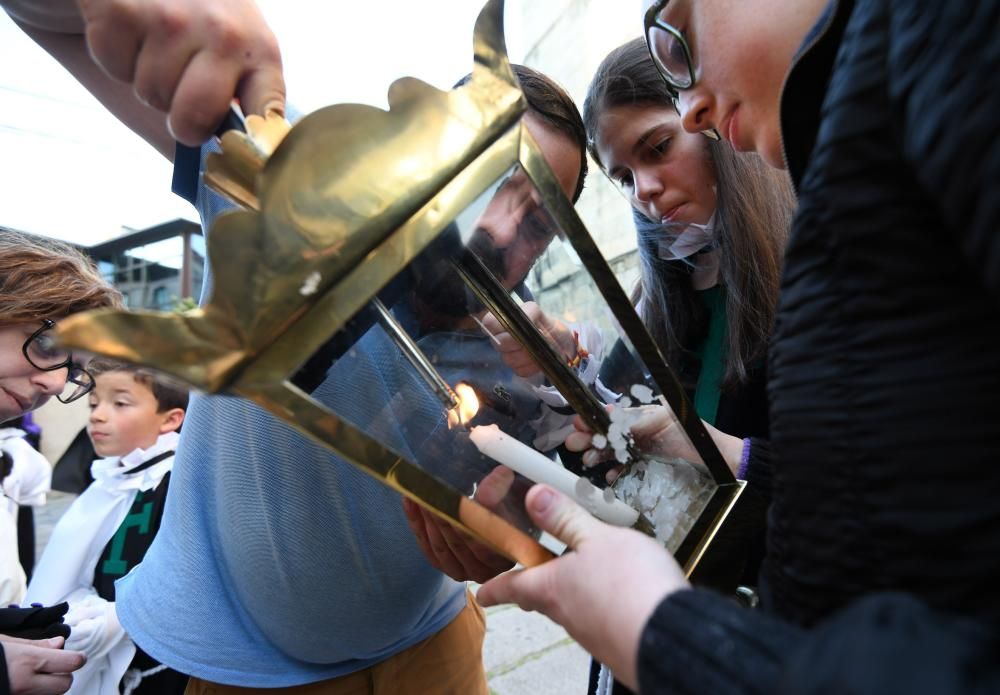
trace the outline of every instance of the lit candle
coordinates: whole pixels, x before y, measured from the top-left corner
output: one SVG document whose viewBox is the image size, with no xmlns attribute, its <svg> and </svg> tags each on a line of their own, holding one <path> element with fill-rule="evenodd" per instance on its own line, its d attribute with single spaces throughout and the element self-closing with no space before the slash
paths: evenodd
<svg viewBox="0 0 1000 695">
<path fill-rule="evenodd" d="M 505 434 L 495 425 L 471 427 L 470 439 L 481 453 L 510 468 L 536 483 L 545 483 L 573 499 L 596 517 L 608 523 L 620 526 L 631 526 L 638 520 L 638 512 L 612 495 L 605 497 L 604 493 L 587 480 L 576 475 L 534 449 Z"/>
</svg>

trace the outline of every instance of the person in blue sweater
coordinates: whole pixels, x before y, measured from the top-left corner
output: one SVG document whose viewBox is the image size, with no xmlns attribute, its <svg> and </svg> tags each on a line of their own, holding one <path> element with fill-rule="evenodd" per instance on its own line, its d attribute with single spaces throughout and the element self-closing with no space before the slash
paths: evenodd
<svg viewBox="0 0 1000 695">
<path fill-rule="evenodd" d="M 141 564 L 115 585 L 117 616 L 134 642 L 155 660 L 192 676 L 188 692 L 233 692 L 260 687 L 328 692 L 487 692 L 480 648 L 485 630 L 483 614 L 463 586 L 428 565 L 407 525 L 398 495 L 248 401 L 223 396 L 195 396 L 186 417 L 161 528 Z M 120 117 L 175 162 L 175 181 L 184 183 L 207 228 L 229 205 L 203 185 L 199 173 L 206 146 L 191 157 L 177 155 L 162 118 L 113 81 L 90 57 L 80 28 L 59 34 L 54 24 L 37 19 L 28 30 Z M 399 351 L 370 331 L 315 384 L 311 395 L 355 421 L 371 422 L 375 433 L 403 453 L 418 456 L 418 445 L 391 427 L 381 433 L 379 414 L 400 386 Z M 542 75 L 523 84 L 528 102 L 527 126 L 541 147 L 566 196 L 575 199 L 582 187 L 586 141 L 579 114 L 567 95 Z M 515 239 L 501 240 L 499 226 L 481 222 L 493 247 L 531 255 L 508 258 L 514 274 L 523 274 L 552 237 L 525 244 L 517 224 Z M 147 47 L 154 53 L 156 41 L 141 42 L 137 71 Z M 236 82 L 218 85 L 220 93 L 233 94 Z M 247 101 L 245 111 L 258 112 L 265 104 Z M 247 11 L 247 26 L 253 30 L 257 13 Z M 200 4 L 191 11 L 204 15 L 211 8 Z M 194 77 L 211 78 L 204 64 Z M 90 20 L 87 36 L 101 28 Z"/>
</svg>

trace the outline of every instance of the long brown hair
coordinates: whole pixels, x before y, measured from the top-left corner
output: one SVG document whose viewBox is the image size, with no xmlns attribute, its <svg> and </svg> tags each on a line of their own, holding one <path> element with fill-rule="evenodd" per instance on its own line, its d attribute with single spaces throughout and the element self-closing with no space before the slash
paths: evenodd
<svg viewBox="0 0 1000 695">
<path fill-rule="evenodd" d="M 75 248 L 62 242 L 0 227 L 0 325 L 38 321 L 45 318 L 56 320 L 80 311 L 104 307 L 122 308 L 121 294 L 102 278 L 91 260 Z"/>
<path fill-rule="evenodd" d="M 717 192 L 716 223 L 721 251 L 720 280 L 726 291 L 727 348 L 724 387 L 746 381 L 748 369 L 765 355 L 775 315 L 782 253 L 796 202 L 786 174 L 768 167 L 758 155 L 737 153 L 729 144 L 704 138 L 715 176 Z M 632 296 L 648 329 L 671 364 L 684 365 L 692 356 L 691 348 L 708 333 L 706 313 L 692 286 L 688 267 L 676 261 L 665 261 L 659 257 L 656 236 L 659 225 L 633 211 L 639 236 L 640 280 Z M 636 39 L 612 51 L 600 65 L 589 87 L 583 110 L 588 137 L 588 151 L 602 169 L 595 142 L 599 118 L 609 109 L 621 106 L 670 106 L 671 94 L 652 62 L 643 39 Z"/>
</svg>

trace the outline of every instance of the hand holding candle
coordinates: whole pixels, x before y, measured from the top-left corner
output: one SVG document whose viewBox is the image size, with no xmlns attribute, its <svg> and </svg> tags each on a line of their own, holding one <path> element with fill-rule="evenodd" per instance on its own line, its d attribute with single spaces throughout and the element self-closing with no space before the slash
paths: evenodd
<svg viewBox="0 0 1000 695">
<path fill-rule="evenodd" d="M 579 477 L 537 451 L 504 433 L 495 425 L 471 427 L 470 438 L 480 452 L 537 483 L 545 483 L 573 499 L 596 517 L 608 523 L 620 526 L 631 526 L 638 520 L 638 512 L 616 498 L 608 491 L 607 495 L 585 479 Z"/>
</svg>

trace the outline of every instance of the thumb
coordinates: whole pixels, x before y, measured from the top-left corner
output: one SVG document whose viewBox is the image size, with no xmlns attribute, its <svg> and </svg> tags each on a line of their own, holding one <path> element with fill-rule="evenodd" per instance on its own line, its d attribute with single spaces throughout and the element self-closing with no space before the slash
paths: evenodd
<svg viewBox="0 0 1000 695">
<path fill-rule="evenodd" d="M 567 544 L 569 548 L 575 549 L 599 532 L 604 525 L 578 504 L 565 495 L 545 485 L 537 484 L 529 491 L 526 500 L 527 511 L 537 526 Z"/>
<path fill-rule="evenodd" d="M 491 335 L 497 335 L 505 330 L 499 322 L 492 312 L 487 312 L 482 319 L 482 324 Z"/>
<path fill-rule="evenodd" d="M 273 111 L 283 116 L 285 112 L 285 85 L 280 64 L 274 65 L 261 66 L 245 76 L 239 88 L 239 96 L 241 108 L 246 115 L 255 114 L 264 116 Z"/>
</svg>

